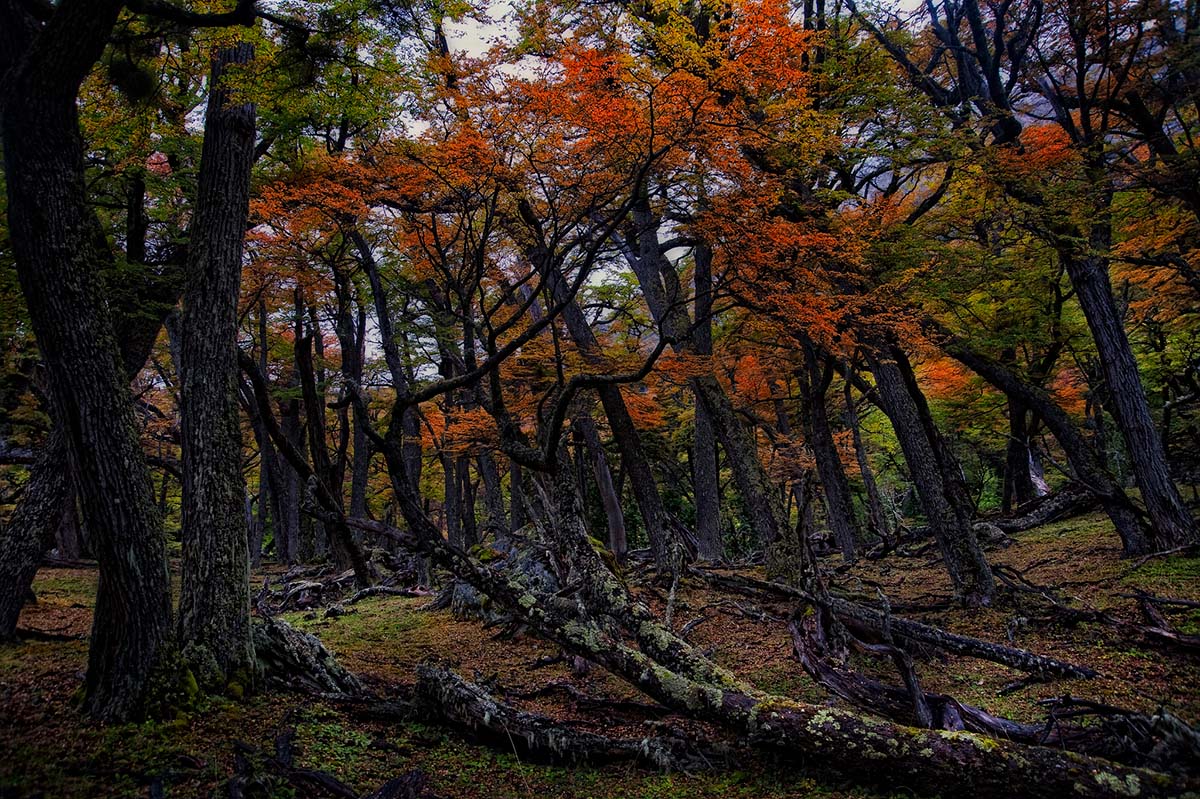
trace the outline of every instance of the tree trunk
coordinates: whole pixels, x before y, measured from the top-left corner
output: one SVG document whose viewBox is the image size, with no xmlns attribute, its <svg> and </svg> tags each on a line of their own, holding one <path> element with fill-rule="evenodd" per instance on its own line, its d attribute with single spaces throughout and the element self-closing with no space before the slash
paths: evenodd
<svg viewBox="0 0 1200 799">
<path fill-rule="evenodd" d="M 801 383 L 804 395 L 804 422 L 806 438 L 813 453 L 826 502 L 827 519 L 834 539 L 842 553 L 844 560 L 851 562 L 855 559 L 856 543 L 859 533 L 849 486 L 833 436 L 826 405 L 826 393 L 833 374 L 832 366 L 820 364 L 815 347 L 806 344 L 805 376 Z"/>
<path fill-rule="evenodd" d="M 410 382 L 390 314 L 387 295 L 377 263 L 366 238 L 356 229 L 350 234 L 358 254 L 359 262 L 368 278 L 380 336 L 381 345 L 394 389 L 399 396 L 408 391 Z M 389 434 L 399 438 L 406 462 L 408 475 L 414 490 L 419 493 L 420 479 L 423 463 L 419 409 L 414 406 L 403 408 L 401 425 L 389 427 Z"/>
<path fill-rule="evenodd" d="M 66 464 L 68 457 L 65 437 L 57 427 L 50 435 L 31 469 L 25 491 L 7 524 L 0 531 L 0 641 L 14 640 L 20 612 L 30 594 L 31 586 L 43 553 L 53 546 L 55 531 L 63 517 L 67 502 L 75 502 L 68 482 Z"/>
<path fill-rule="evenodd" d="M 606 454 L 594 422 L 589 416 L 581 416 L 574 422 L 585 443 L 592 460 L 592 470 L 602 505 L 605 513 L 609 548 L 618 560 L 624 560 L 628 550 L 626 531 L 623 510 L 614 485 Z"/>
<path fill-rule="evenodd" d="M 848 379 L 844 387 L 845 405 L 846 409 L 845 416 L 847 427 L 851 429 L 856 458 L 864 488 L 868 513 L 868 523 L 872 532 L 885 542 L 890 538 L 891 531 L 862 437 L 860 424 L 856 407 L 853 398 L 853 389 Z"/>
<path fill-rule="evenodd" d="M 1122 541 L 1126 555 L 1144 554 L 1154 549 L 1142 526 L 1136 507 L 1104 466 L 1099 455 L 1068 415 L 1044 390 L 1021 379 L 1001 364 L 974 351 L 958 340 L 950 339 L 942 345 L 947 354 L 964 364 L 1007 395 L 1014 397 L 1031 410 L 1043 421 L 1062 447 L 1078 480 L 1084 484 L 1099 498 Z"/>
<path fill-rule="evenodd" d="M 725 555 L 721 534 L 719 473 L 717 466 L 716 438 L 711 418 L 702 401 L 695 394 L 694 425 L 691 459 L 696 516 L 696 533 L 699 559 L 718 561 Z M 693 340 L 696 354 L 712 356 L 712 249 L 704 245 L 697 245 L 695 253 L 695 304 Z"/>
<path fill-rule="evenodd" d="M 484 489 L 483 501 L 486 518 L 485 533 L 490 530 L 493 536 L 502 533 L 507 530 L 507 523 L 504 505 L 501 477 L 494 456 L 490 453 L 485 452 L 476 457 L 476 463 Z"/>
<path fill-rule="evenodd" d="M 220 690 L 233 680 L 246 689 L 252 686 L 256 664 L 250 631 L 249 563 L 247 518 L 234 510 L 242 506 L 247 492 L 241 470 L 242 441 L 237 396 L 238 365 L 237 340 L 243 242 L 248 214 L 250 173 L 255 141 L 255 107 L 251 104 L 233 104 L 221 81 L 231 65 L 248 65 L 255 55 L 251 44 L 219 49 L 213 56 L 196 206 L 191 228 L 181 322 L 182 331 L 180 372 L 183 485 L 182 528 L 183 532 L 182 577 L 177 632 L 181 653 L 203 688 Z"/>
<path fill-rule="evenodd" d="M 1172 477 L 1161 443 L 1156 431 L 1134 356 L 1112 293 L 1107 259 L 1099 256 L 1066 257 L 1067 270 L 1094 339 L 1111 404 L 1110 409 L 1124 439 L 1134 474 L 1153 528 L 1149 535 L 1151 548 L 1164 550 L 1200 541 L 1196 523 L 1186 508 Z M 1092 250 L 1106 252 L 1111 244 L 1111 236 L 1107 224 L 1095 224 L 1091 237 Z"/>
<path fill-rule="evenodd" d="M 769 568 L 774 575 L 791 580 L 803 580 L 805 555 L 789 530 L 781 498 L 758 457 L 756 437 L 738 417 L 726 393 L 714 377 L 708 375 L 690 379 L 691 386 L 709 414 L 731 468 L 751 526 L 768 555 Z"/>
<path fill-rule="evenodd" d="M 61 425 L 101 572 L 89 656 L 84 705 L 91 714 L 104 720 L 123 720 L 140 714 L 151 674 L 159 662 L 169 635 L 171 606 L 165 546 L 149 472 L 140 446 L 132 399 L 99 273 L 113 263 L 100 224 L 88 203 L 84 169 L 84 144 L 79 130 L 76 99 L 79 86 L 102 51 L 122 4 L 114 1 L 68 2 L 57 5 L 52 20 L 34 39 L 35 24 L 12 4 L 0 11 L 5 72 L 0 103 L 11 243 L 22 290 L 47 371 L 53 416 Z"/>
<path fill-rule="evenodd" d="M 343 440 L 347 445 L 352 440 L 350 515 L 353 519 L 366 517 L 366 494 L 371 453 L 365 430 L 358 417 L 361 412 L 360 404 L 353 403 L 351 408 L 346 408 L 348 386 L 360 386 L 362 380 L 366 323 L 365 309 L 355 304 L 349 277 L 335 269 L 334 282 L 338 304 L 335 327 L 341 353 L 340 365 L 344 384 L 339 401 Z M 345 458 L 344 448 L 339 448 L 339 458 Z M 350 415 L 355 418 L 351 430 Z M 344 471 L 344 463 L 339 468 Z"/>
<path fill-rule="evenodd" d="M 312 357 L 312 341 L 320 336 L 319 330 L 314 329 L 313 333 L 296 339 L 294 351 L 303 394 L 310 455 L 314 474 L 331 492 L 339 508 L 343 507 L 342 485 L 344 476 L 335 466 L 330 456 L 326 433 L 323 397 Z M 357 586 L 363 588 L 371 583 L 370 571 L 363 553 L 349 528 L 343 524 L 334 524 L 330 531 L 323 520 L 313 520 L 327 536 L 324 540 L 332 549 L 335 561 L 341 568 L 353 568 Z"/>
<path fill-rule="evenodd" d="M 470 460 L 468 456 L 463 455 L 455 458 L 455 472 L 459 487 L 459 499 L 460 503 L 459 522 L 461 526 L 462 545 L 467 548 L 475 546 L 479 541 L 476 513 L 476 494 L 475 485 L 470 478 Z"/>
<path fill-rule="evenodd" d="M 453 456 L 448 454 L 442 454 L 440 459 L 443 471 L 443 513 L 446 538 L 454 546 L 463 548 L 464 542 L 460 515 L 462 507 L 459 491 L 460 485 L 455 468 L 455 460 Z"/>
<path fill-rule="evenodd" d="M 899 369 L 937 461 L 947 493 L 957 511 L 969 525 L 976 509 L 974 499 L 967 487 L 964 473 L 949 444 L 935 423 L 926 398 L 917 381 L 914 369 L 906 354 L 899 347 L 891 347 L 891 353 Z"/>
<path fill-rule="evenodd" d="M 580 585 L 588 603 L 633 633 L 640 650 L 567 604 L 523 588 L 446 543 L 421 510 L 418 499 L 408 486 L 399 449 L 387 446 L 384 453 L 411 537 L 409 545 L 424 551 L 559 645 L 613 672 L 659 702 L 692 718 L 714 722 L 764 747 L 850 772 L 863 782 L 894 783 L 897 775 L 948 793 L 986 797 L 1009 797 L 1015 792 L 1039 799 L 1066 795 L 1097 798 L 1127 795 L 1130 784 L 1143 796 L 1170 797 L 1191 789 L 1194 782 L 1048 748 L 1017 745 L 968 733 L 919 730 L 840 709 L 801 703 L 752 689 L 657 623 L 646 608 L 633 601 L 612 575 L 602 573 L 566 496 L 551 527 L 556 548 L 581 575 Z M 575 492 L 570 477 L 555 482 L 562 494 Z"/>
<path fill-rule="evenodd" d="M 61 557 L 68 560 L 78 560 L 84 556 L 85 548 L 85 540 L 81 521 L 78 510 L 78 502 L 73 486 L 68 485 L 67 494 L 64 500 L 61 520 L 57 527 L 55 534 L 55 545 Z"/>
<path fill-rule="evenodd" d="M 1031 459 L 1029 439 L 1028 410 L 1019 400 L 1008 397 L 1009 434 L 1006 450 L 1002 508 L 1005 513 L 1010 512 L 1014 506 L 1019 506 L 1035 498 L 1037 495 L 1030 472 L 1030 463 Z"/>
<path fill-rule="evenodd" d="M 629 413 L 619 386 L 603 385 L 597 391 L 625 470 L 629 475 L 637 504 L 645 526 L 655 564 L 661 569 L 669 568 L 671 537 L 665 525 L 666 516 L 658 486 L 638 432 Z M 573 299 L 563 308 L 562 317 L 569 334 L 582 355 L 591 363 L 599 365 L 603 362 L 600 345 L 577 302 Z M 546 279 L 556 303 L 567 299 L 567 285 L 556 268 L 549 270 Z"/>
<path fill-rule="evenodd" d="M 276 517 L 277 524 L 276 537 L 278 553 L 281 562 L 291 564 L 303 562 L 307 556 L 302 549 L 301 513 L 300 509 L 303 493 L 302 480 L 294 468 L 288 468 L 284 461 L 277 459 L 271 474 L 278 477 L 279 488 L 274 492 L 277 510 Z M 282 434 L 294 446 L 303 449 L 303 426 L 300 420 L 300 405 L 294 398 L 281 405 L 280 422 Z"/>
<path fill-rule="evenodd" d="M 708 414 L 732 468 L 739 493 L 749 516 L 748 520 L 766 549 L 773 573 L 793 579 L 801 579 L 799 564 L 805 553 L 792 551 L 795 547 L 787 526 L 782 502 L 758 457 L 756 439 L 738 418 L 729 397 L 714 376 L 706 375 L 690 379 L 693 392 Z M 633 238 L 624 249 L 625 256 L 637 278 L 651 315 L 673 341 L 672 347 L 676 352 L 692 353 L 694 345 L 691 333 L 691 323 L 680 295 L 678 277 L 673 266 L 662 255 L 658 238 L 658 221 L 649 207 L 648 200 L 643 199 L 633 213 Z M 636 487 L 637 476 L 630 473 Z"/>
<path fill-rule="evenodd" d="M 967 604 L 988 603 L 995 587 L 990 568 L 976 540 L 970 519 L 962 508 L 957 507 L 919 411 L 907 385 L 901 369 L 894 359 L 873 358 L 871 365 L 877 387 L 899 441 L 930 526 L 937 541 L 957 596 Z"/>
<path fill-rule="evenodd" d="M 522 467 L 515 461 L 510 461 L 509 474 L 510 516 L 510 526 L 513 531 L 523 528 L 529 521 L 524 493 Z"/>
</svg>

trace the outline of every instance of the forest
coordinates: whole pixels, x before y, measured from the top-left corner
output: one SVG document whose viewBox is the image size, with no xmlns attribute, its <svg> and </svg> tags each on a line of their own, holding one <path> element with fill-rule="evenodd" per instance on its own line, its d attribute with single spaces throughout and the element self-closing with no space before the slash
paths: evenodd
<svg viewBox="0 0 1200 799">
<path fill-rule="evenodd" d="M 244 0 L 0 0 L 0 799 L 108 796 L 351 799 L 682 797 L 1200 797 L 1200 3 L 1196 0 Z"/>
</svg>

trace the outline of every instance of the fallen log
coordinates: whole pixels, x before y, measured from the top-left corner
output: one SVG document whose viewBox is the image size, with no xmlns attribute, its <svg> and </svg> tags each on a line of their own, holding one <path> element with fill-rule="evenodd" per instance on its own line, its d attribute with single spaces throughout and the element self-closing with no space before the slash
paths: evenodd
<svg viewBox="0 0 1200 799">
<path fill-rule="evenodd" d="M 1200 636 L 1183 633 L 1176 630 L 1159 608 L 1155 598 L 1142 592 L 1121 595 L 1136 598 L 1142 613 L 1149 623 L 1140 624 L 1121 618 L 1086 604 L 1083 609 L 1072 607 L 1059 598 L 1057 589 L 1033 583 L 1022 573 L 1014 568 L 997 564 L 993 569 L 995 576 L 1015 590 L 1035 596 L 1045 604 L 1048 618 L 1067 625 L 1087 622 L 1107 625 L 1129 638 L 1147 643 L 1191 652 L 1200 651 Z M 1072 597 L 1077 603 L 1082 601 Z M 1179 604 L 1185 601 L 1175 600 Z"/>
<path fill-rule="evenodd" d="M 798 600 L 827 608 L 844 624 L 859 631 L 870 631 L 877 635 L 888 629 L 899 645 L 904 646 L 906 642 L 915 642 L 953 653 L 999 663 L 1027 673 L 1073 679 L 1096 677 L 1098 673 L 1094 669 L 1061 661 L 1057 659 L 959 634 L 901 617 L 892 616 L 882 611 L 832 595 L 822 598 L 789 586 L 738 575 L 721 574 L 711 570 L 692 567 L 692 573 L 717 586 L 758 596 L 768 594 L 783 599 Z"/>
<path fill-rule="evenodd" d="M 696 720 L 714 722 L 756 744 L 797 760 L 852 775 L 856 782 L 894 785 L 898 780 L 929 793 L 976 796 L 985 799 L 1022 795 L 1034 799 L 1103 799 L 1133 795 L 1154 799 L 1200 792 L 1200 781 L 1139 769 L 1048 747 L 1022 745 L 965 732 L 922 730 L 836 708 L 817 706 L 765 693 L 744 682 L 650 619 L 640 620 L 642 612 L 610 571 L 605 578 L 585 558 L 597 559 L 573 503 L 562 502 L 556 523 L 574 522 L 560 531 L 563 547 L 557 550 L 585 582 L 577 601 L 541 594 L 492 570 L 446 540 L 426 514 L 410 481 L 401 446 L 370 431 L 385 455 L 395 495 L 411 536 L 411 546 L 507 608 L 542 636 L 612 672 L 657 701 Z M 636 628 L 637 650 L 627 643 L 628 638 L 595 619 L 621 619 L 623 628 Z M 556 482 L 574 491 L 572 469 L 559 469 Z"/>
<path fill-rule="evenodd" d="M 252 627 L 252 633 L 256 656 L 268 681 L 314 693 L 359 694 L 363 688 L 357 677 L 340 665 L 333 656 L 315 636 L 297 630 L 278 618 L 267 618 Z"/>
<path fill-rule="evenodd" d="M 1056 491 L 1023 504 L 1011 515 L 984 519 L 1006 533 L 1022 532 L 1046 524 L 1086 513 L 1100 506 L 1100 499 L 1082 483 L 1071 482 Z"/>
<path fill-rule="evenodd" d="M 543 715 L 521 710 L 499 700 L 479 685 L 468 681 L 442 665 L 423 664 L 418 666 L 414 700 L 419 714 L 510 749 L 517 748 L 522 755 L 550 762 L 588 763 L 637 762 L 668 771 L 698 771 L 728 764 L 732 755 L 728 747 L 716 742 L 690 739 L 677 735 L 657 734 L 639 738 L 617 738 L 572 728 Z"/>
<path fill-rule="evenodd" d="M 294 762 L 294 730 L 286 729 L 275 737 L 273 755 L 268 755 L 240 741 L 234 743 L 234 775 L 226 784 L 226 795 L 231 799 L 253 799 L 264 796 L 286 795 L 308 799 L 438 799 L 425 775 L 417 769 L 386 782 L 376 790 L 362 795 L 326 771 L 297 767 Z"/>
<path fill-rule="evenodd" d="M 400 588 L 391 586 L 376 585 L 360 590 L 346 600 L 345 604 L 352 605 L 370 597 L 382 595 L 415 598 L 427 597 L 432 595 L 431 591 L 419 589 Z"/>
<path fill-rule="evenodd" d="M 1143 797 L 1178 797 L 1189 791 L 1200 791 L 1200 782 L 1042 746 L 1027 746 L 965 732 L 920 730 L 851 711 L 802 703 L 757 691 L 714 663 L 693 671 L 684 667 L 682 658 L 672 670 L 613 636 L 591 620 L 568 613 L 561 605 L 502 578 L 432 533 L 418 540 L 435 559 L 510 609 L 543 636 L 611 671 L 664 705 L 696 719 L 716 723 L 746 738 L 748 742 L 851 776 L 859 783 L 892 784 L 897 780 L 945 795 L 970 795 L 988 799 L 1021 795 L 1037 799 L 1059 799 L 1063 796 L 1097 799 L 1128 796 L 1132 791 Z M 686 643 L 663 638 L 660 649 L 685 648 Z"/>
<path fill-rule="evenodd" d="M 1069 722 L 1067 713 L 1056 710 L 1042 723 L 1024 723 L 998 716 L 944 694 L 922 690 L 910 660 L 898 658 L 893 646 L 863 645 L 852 640 L 851 646 L 896 659 L 905 686 L 887 684 L 851 670 L 832 654 L 821 611 L 812 611 L 794 616 L 789 625 L 792 634 L 794 652 L 807 673 L 831 693 L 861 709 L 901 723 L 942 730 L 965 730 L 995 738 L 1035 745 L 1057 747 L 1130 765 L 1187 775 L 1200 774 L 1200 733 L 1167 712 L 1151 716 L 1109 706 L 1089 708 L 1090 714 L 1100 717 L 1100 723 L 1083 726 Z"/>
</svg>

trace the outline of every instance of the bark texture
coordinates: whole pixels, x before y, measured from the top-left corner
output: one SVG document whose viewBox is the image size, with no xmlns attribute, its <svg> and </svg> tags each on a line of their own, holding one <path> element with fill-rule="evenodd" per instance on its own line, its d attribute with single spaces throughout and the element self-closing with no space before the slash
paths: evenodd
<svg viewBox="0 0 1200 799">
<path fill-rule="evenodd" d="M 720 490 L 715 431 L 709 414 L 703 403 L 696 397 L 694 416 L 694 432 L 691 453 L 691 462 L 696 515 L 695 528 L 699 558 L 712 561 L 720 560 L 724 554 L 721 532 L 720 505 Z M 712 355 L 712 334 L 712 249 L 706 245 L 698 244 L 695 251 L 695 311 L 694 348 L 697 355 Z"/>
<path fill-rule="evenodd" d="M 655 563 L 661 568 L 669 567 L 670 560 L 670 541 L 666 526 L 666 516 L 658 486 L 638 432 L 618 386 L 606 385 L 598 388 L 597 392 L 621 457 L 623 469 L 630 479 L 632 490 L 644 523 Z M 568 332 L 579 351 L 592 365 L 603 366 L 603 359 L 600 344 L 576 301 L 572 299 L 563 308 L 562 317 Z M 568 299 L 568 289 L 562 276 L 555 268 L 548 271 L 546 280 L 555 300 L 560 303 Z"/>
<path fill-rule="evenodd" d="M 994 582 L 990 568 L 976 539 L 970 518 L 947 483 L 939 458 L 899 365 L 893 358 L 881 357 L 872 360 L 872 369 L 878 390 L 898 438 L 928 521 L 933 532 L 958 597 L 969 605 L 988 601 L 994 589 Z"/>
<path fill-rule="evenodd" d="M 1099 499 L 1121 538 L 1125 555 L 1141 555 L 1153 550 L 1153 543 L 1142 524 L 1138 509 L 1107 469 L 1101 455 L 1075 423 L 1044 389 L 1023 380 L 1002 364 L 973 350 L 961 341 L 949 339 L 942 345 L 946 352 L 1002 391 L 1034 411 L 1043 421 L 1062 447 L 1077 478 Z"/>
<path fill-rule="evenodd" d="M 862 436 L 861 427 L 850 381 L 846 381 L 844 388 L 846 425 L 851 431 L 856 458 L 866 497 L 868 524 L 871 531 L 885 542 L 889 539 L 891 532 L 887 517 Z"/>
<path fill-rule="evenodd" d="M 247 224 L 251 169 L 255 142 L 255 107 L 235 100 L 222 82 L 232 66 L 250 64 L 255 52 L 249 43 L 218 49 L 213 56 L 194 221 L 191 228 L 181 320 L 180 368 L 183 483 L 182 526 L 182 577 L 177 629 L 180 652 L 203 688 L 220 690 L 233 679 L 246 689 L 254 682 L 255 661 L 250 628 L 249 563 L 247 515 L 233 511 L 243 504 L 246 490 L 241 470 L 242 448 L 238 401 L 238 314 L 244 234 Z"/>
<path fill-rule="evenodd" d="M 54 533 L 63 515 L 67 500 L 74 501 L 70 494 L 65 465 L 68 457 L 65 438 L 57 428 L 51 434 L 31 469 L 25 493 L 17 504 L 9 521 L 0 531 L 0 642 L 15 640 L 19 615 L 28 597 L 42 554 L 53 546 Z"/>
<path fill-rule="evenodd" d="M 411 532 L 411 546 L 421 549 L 496 601 L 506 605 L 541 634 L 614 673 L 664 705 L 693 717 L 710 721 L 743 735 L 749 742 L 852 774 L 861 782 L 892 783 L 899 779 L 951 795 L 1052 797 L 1175 796 L 1197 787 L 1193 781 L 1048 748 L 1015 744 L 970 733 L 922 730 L 835 708 L 808 705 L 757 691 L 710 661 L 647 615 L 610 574 L 607 579 L 587 566 L 589 546 L 575 525 L 562 526 L 554 535 L 573 566 L 583 570 L 586 602 L 633 633 L 638 649 L 579 610 L 581 605 L 538 594 L 492 571 L 446 542 L 421 511 L 419 502 L 404 476 L 402 455 L 394 448 L 384 448 L 390 467 L 398 467 L 392 482 Z M 561 491 L 574 491 L 570 478 L 556 481 Z M 568 512 L 555 521 L 571 518 Z"/>
<path fill-rule="evenodd" d="M 806 438 L 813 453 L 825 498 L 827 520 L 834 539 L 846 561 L 854 561 L 859 533 L 849 486 L 834 439 L 826 402 L 826 394 L 832 378 L 832 366 L 820 364 L 815 348 L 810 345 L 806 348 L 806 359 L 802 389 L 804 393 L 804 423 Z"/>
<path fill-rule="evenodd" d="M 1067 270 L 1095 341 L 1113 415 L 1124 439 L 1136 481 L 1152 525 L 1149 536 L 1151 548 L 1165 550 L 1199 541 L 1196 523 L 1187 509 L 1173 480 L 1162 444 L 1154 424 L 1136 363 L 1112 292 L 1106 257 L 1091 256 L 1082 258 L 1070 257 L 1066 258 Z M 1106 225 L 1094 225 L 1091 238 L 1092 248 L 1107 251 L 1111 238 Z"/>
<path fill-rule="evenodd" d="M 168 640 L 171 610 L 165 546 L 148 469 L 138 439 L 133 406 L 108 305 L 105 301 L 99 271 L 113 262 L 100 225 L 87 201 L 84 168 L 84 144 L 79 130 L 76 99 L 81 82 L 100 55 L 122 5 L 118 2 L 62 2 L 41 31 L 18 3 L 0 8 L 4 53 L 0 57 L 4 88 L 0 106 L 10 230 L 19 279 L 47 371 L 53 416 L 61 425 L 101 572 L 85 687 L 85 709 L 98 718 L 120 721 L 140 713 L 150 678 Z"/>
</svg>

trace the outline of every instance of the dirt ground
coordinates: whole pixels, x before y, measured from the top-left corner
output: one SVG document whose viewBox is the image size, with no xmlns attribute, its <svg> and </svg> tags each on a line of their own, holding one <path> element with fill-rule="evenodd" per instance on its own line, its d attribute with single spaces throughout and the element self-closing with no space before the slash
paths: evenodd
<svg viewBox="0 0 1200 799">
<path fill-rule="evenodd" d="M 262 692 L 239 702 L 211 697 L 197 711 L 166 721 L 101 727 L 77 713 L 96 583 L 95 569 L 45 568 L 34 585 L 38 598 L 21 616 L 25 642 L 0 649 L 0 797 L 220 797 L 233 769 L 235 741 L 268 751 L 280 730 L 296 730 L 297 766 L 325 770 L 364 794 L 395 775 L 419 768 L 442 797 L 640 797 L 664 799 L 675 797 L 871 797 L 909 794 L 915 786 L 891 785 L 882 793 L 847 787 L 847 780 L 785 755 L 737 760 L 698 774 L 663 774 L 635 766 L 562 766 L 525 762 L 513 750 L 474 743 L 435 725 L 365 721 L 346 708 L 292 693 Z M 842 588 L 875 602 L 881 591 L 900 615 L 1097 668 L 1099 678 L 1029 685 L 1001 693 L 1024 675 L 1002 666 L 952 655 L 919 660 L 918 671 L 925 687 L 1013 718 L 1032 721 L 1045 715 L 1039 700 L 1068 694 L 1150 713 L 1164 707 L 1192 724 L 1200 722 L 1200 659 L 1104 625 L 1043 623 L 1034 593 L 1005 593 L 992 608 L 969 612 L 947 603 L 949 584 L 933 552 L 914 557 L 897 555 L 836 569 L 832 579 Z M 456 620 L 448 611 L 424 611 L 428 598 L 373 597 L 347 608 L 347 615 L 327 619 L 320 611 L 288 613 L 286 620 L 316 635 L 380 694 L 413 682 L 415 666 L 428 658 L 445 662 L 517 704 L 565 719 L 581 727 L 640 737 L 684 721 L 653 710 L 619 713 L 579 700 L 579 696 L 649 701 L 597 668 L 580 675 L 563 663 L 536 665 L 559 651 L 527 635 L 506 638 L 476 622 Z M 1121 559 L 1117 538 L 1102 515 L 1089 515 L 1020 534 L 1013 545 L 990 552 L 993 562 L 1015 568 L 1031 584 L 1058 586 L 1075 607 L 1099 609 L 1132 621 L 1143 621 L 1133 592 L 1140 590 L 1164 597 L 1200 600 L 1200 558 Z M 765 690 L 817 703 L 832 701 L 802 670 L 791 651 L 784 604 L 763 605 L 686 581 L 675 614 L 675 626 L 718 661 Z M 1184 608 L 1167 615 L 1179 632 L 1200 634 L 1200 610 Z M 861 661 L 856 666 L 893 681 L 887 664 Z M 660 591 L 642 588 L 651 603 L 662 603 Z M 534 698 L 519 697 L 551 685 Z"/>
</svg>

